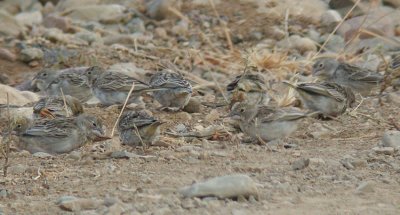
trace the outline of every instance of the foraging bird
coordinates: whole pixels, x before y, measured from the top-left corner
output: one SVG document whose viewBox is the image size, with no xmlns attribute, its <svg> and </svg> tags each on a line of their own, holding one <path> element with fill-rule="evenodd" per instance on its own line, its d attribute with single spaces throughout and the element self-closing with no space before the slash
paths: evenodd
<svg viewBox="0 0 400 215">
<path fill-rule="evenodd" d="M 345 112 L 348 107 L 352 107 L 355 102 L 355 96 L 351 89 L 347 87 L 343 87 L 339 84 L 326 82 L 320 83 L 308 83 L 294 84 L 284 81 L 284 83 L 288 85 L 297 91 L 300 98 L 305 107 L 313 111 L 319 112 L 325 116 L 337 117 Z"/>
<path fill-rule="evenodd" d="M 168 70 L 164 70 L 156 73 L 152 75 L 149 84 L 154 88 L 165 88 L 162 90 L 158 90 L 153 92 L 154 97 L 164 108 L 175 111 L 183 109 L 183 107 L 187 105 L 191 97 L 192 91 L 192 87 L 188 80 L 184 79 L 181 75 Z"/>
<path fill-rule="evenodd" d="M 93 93 L 100 101 L 103 105 L 124 104 L 124 103 L 134 82 L 134 88 L 130 97 L 129 103 L 135 102 L 139 102 L 141 93 L 151 89 L 149 85 L 125 74 L 117 72 L 107 71 L 103 68 L 98 66 L 94 66 L 87 69 L 84 74 L 91 88 Z"/>
<path fill-rule="evenodd" d="M 275 108 L 267 106 L 259 106 L 255 104 L 243 103 L 235 103 L 232 108 L 229 116 L 239 121 L 239 125 L 242 131 L 247 135 L 258 140 L 267 142 L 273 140 L 282 138 L 290 136 L 293 132 L 297 130 L 300 119 L 304 118 L 311 115 L 303 112 L 296 108 L 291 107 L 281 108 Z"/>
<path fill-rule="evenodd" d="M 118 125 L 118 129 L 121 140 L 123 144 L 134 146 L 147 146 L 151 145 L 158 140 L 160 132 L 159 127 L 162 123 L 153 117 L 149 115 L 146 111 L 142 110 L 143 111 L 131 111 L 123 113 Z"/>
<path fill-rule="evenodd" d="M 56 96 L 69 95 L 74 97 L 78 99 L 82 102 L 85 102 L 92 98 L 92 93 L 88 84 L 87 83 L 85 78 L 79 73 L 75 71 L 63 72 L 58 72 L 53 70 L 45 69 L 40 72 L 34 77 L 33 81 L 40 90 L 51 96 Z"/>
<path fill-rule="evenodd" d="M 228 84 L 226 89 L 231 96 L 231 106 L 237 102 L 245 102 L 260 105 L 267 105 L 270 100 L 267 94 L 267 90 L 266 85 L 264 78 L 260 75 L 255 73 L 245 73 L 247 74 L 237 76 L 234 81 Z"/>
<path fill-rule="evenodd" d="M 339 62 L 335 59 L 329 58 L 321 58 L 314 63 L 312 75 L 318 77 L 325 81 L 332 82 L 336 83 L 342 86 L 350 87 L 355 93 L 359 93 L 362 95 L 368 95 L 374 90 L 378 88 L 380 84 L 383 80 L 383 75 L 373 71 L 348 64 Z"/>
<path fill-rule="evenodd" d="M 102 122 L 95 117 L 86 114 L 82 114 L 76 117 L 70 118 L 40 119 L 34 121 L 26 119 L 17 120 L 14 127 L 14 131 L 19 138 L 18 148 L 26 150 L 32 153 L 43 152 L 54 154 L 67 153 L 82 146 L 89 141 L 101 141 L 109 138 L 105 137 L 105 133 L 102 127 Z"/>
<path fill-rule="evenodd" d="M 65 95 L 65 97 L 58 96 L 54 96 L 46 97 L 41 98 L 33 107 L 34 118 L 39 118 L 43 117 L 52 118 L 65 117 L 76 116 L 83 113 L 83 107 L 79 100 L 69 95 Z M 65 104 L 64 101 L 64 97 L 65 99 Z"/>
</svg>

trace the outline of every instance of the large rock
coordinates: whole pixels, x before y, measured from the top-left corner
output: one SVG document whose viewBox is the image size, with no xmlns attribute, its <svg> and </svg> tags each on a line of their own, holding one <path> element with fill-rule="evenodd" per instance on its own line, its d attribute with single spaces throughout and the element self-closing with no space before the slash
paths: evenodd
<svg viewBox="0 0 400 215">
<path fill-rule="evenodd" d="M 180 192 L 183 196 L 191 198 L 192 197 L 208 197 L 229 198 L 248 197 L 253 196 L 258 198 L 258 190 L 256 184 L 249 176 L 245 175 L 228 175 L 210 179 L 204 182 L 196 183 L 190 186 L 185 187 L 180 190 Z"/>
<path fill-rule="evenodd" d="M 7 104 L 7 92 L 9 96 L 9 104 L 12 105 L 17 105 L 21 106 L 29 103 L 38 101 L 40 96 L 32 92 L 24 91 L 20 91 L 12 87 L 5 85 L 0 84 L 0 104 Z"/>
<path fill-rule="evenodd" d="M 19 35 L 24 30 L 22 25 L 20 25 L 18 21 L 10 14 L 6 11 L 4 10 L 0 10 L 0 36 L 11 36 L 15 37 Z"/>
<path fill-rule="evenodd" d="M 99 4 L 100 1 L 98 0 L 83 0 L 85 1 L 79 0 L 63 0 L 58 3 L 56 9 L 60 11 L 67 11 L 84 6 L 92 5 L 96 5 Z"/>
</svg>

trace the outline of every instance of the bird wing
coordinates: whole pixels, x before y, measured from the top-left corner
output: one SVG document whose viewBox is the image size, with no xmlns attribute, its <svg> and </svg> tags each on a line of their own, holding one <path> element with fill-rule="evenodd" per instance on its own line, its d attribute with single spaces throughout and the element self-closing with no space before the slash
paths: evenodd
<svg viewBox="0 0 400 215">
<path fill-rule="evenodd" d="M 44 119 L 38 120 L 30 127 L 23 133 L 23 136 L 54 137 L 66 137 L 70 135 L 75 126 L 73 119 L 69 118 L 64 118 L 60 119 Z"/>
<path fill-rule="evenodd" d="M 103 90 L 110 91 L 128 91 L 132 88 L 132 83 L 136 84 L 135 85 L 134 91 L 138 91 L 149 88 L 147 84 L 125 74 L 116 72 L 110 73 L 112 72 L 107 72 L 100 78 L 95 82 L 95 85 Z"/>
<path fill-rule="evenodd" d="M 354 66 L 347 64 L 341 64 L 338 68 L 339 71 L 343 71 L 346 72 L 350 80 L 359 81 L 373 83 L 378 83 L 382 81 L 383 80 L 383 76 L 379 73 L 372 71 L 368 69 L 363 69 L 359 67 Z"/>
<path fill-rule="evenodd" d="M 180 75 L 175 73 L 167 72 L 159 72 L 152 77 L 150 81 L 150 85 L 154 88 L 186 88 L 191 89 L 191 84 Z"/>
<path fill-rule="evenodd" d="M 130 129 L 139 128 L 152 124 L 157 121 L 156 119 L 144 113 L 133 112 L 129 112 L 129 113 L 122 117 L 122 118 L 119 124 L 120 129 L 124 130 L 126 129 Z"/>
<path fill-rule="evenodd" d="M 302 118 L 306 116 L 306 114 L 294 108 L 278 108 L 264 107 L 260 107 L 260 108 L 256 117 L 257 118 L 262 122 L 283 121 L 289 121 L 296 120 Z"/>
<path fill-rule="evenodd" d="M 338 101 L 344 101 L 346 98 L 340 86 L 334 84 L 328 83 L 321 83 L 323 84 L 315 83 L 305 83 L 297 85 L 297 89 L 302 90 L 309 93 L 325 96 L 332 98 L 333 98 Z"/>
</svg>

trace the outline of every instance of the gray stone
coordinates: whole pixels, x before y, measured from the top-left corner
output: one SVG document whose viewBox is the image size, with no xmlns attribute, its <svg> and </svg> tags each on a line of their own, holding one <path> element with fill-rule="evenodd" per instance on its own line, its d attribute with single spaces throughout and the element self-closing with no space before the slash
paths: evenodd
<svg viewBox="0 0 400 215">
<path fill-rule="evenodd" d="M 183 187 L 178 191 L 185 197 L 190 197 L 188 198 L 197 197 L 209 197 L 211 196 L 221 198 L 237 198 L 240 196 L 247 197 L 254 196 L 258 199 L 258 190 L 256 184 L 249 176 L 245 175 L 237 174 L 239 175 L 231 175 L 216 177 L 203 182 L 196 183 L 190 186 Z"/>
<path fill-rule="evenodd" d="M 15 37 L 22 33 L 24 29 L 22 25 L 20 25 L 18 21 L 10 14 L 6 11 L 4 10 L 0 10 L 0 35 L 5 36 L 11 36 Z"/>
<path fill-rule="evenodd" d="M 16 15 L 15 18 L 21 25 L 30 26 L 37 25 L 41 24 L 43 20 L 43 16 L 41 12 L 39 11 L 34 11 L 30 12 L 23 12 Z"/>
<path fill-rule="evenodd" d="M 152 18 L 157 20 L 161 20 L 170 17 L 174 15 L 169 9 L 169 7 L 172 7 L 178 10 L 180 9 L 181 5 L 181 1 L 179 0 L 150 0 L 146 5 L 147 14 Z"/>
<path fill-rule="evenodd" d="M 82 31 L 75 34 L 75 37 L 85 41 L 88 42 L 89 45 L 94 44 L 102 44 L 103 42 L 101 36 L 93 32 L 86 31 Z"/>
<path fill-rule="evenodd" d="M 43 21 L 43 25 L 47 28 L 57 28 L 63 31 L 63 32 L 67 32 L 68 31 L 72 28 L 71 19 L 67 17 L 63 17 L 52 14 L 47 16 L 46 16 Z"/>
<path fill-rule="evenodd" d="M 396 150 L 392 147 L 375 147 L 371 150 L 375 151 L 375 153 L 380 154 L 389 155 L 393 155 L 395 151 Z"/>
<path fill-rule="evenodd" d="M 125 151 L 114 151 L 113 153 L 112 151 L 111 157 L 114 158 L 118 159 L 125 158 L 131 158 L 139 156 L 136 154 Z"/>
<path fill-rule="evenodd" d="M 326 28 L 326 31 L 329 32 L 333 30 L 336 26 L 342 19 L 341 15 L 335 10 L 326 10 L 321 16 L 321 25 Z"/>
<path fill-rule="evenodd" d="M 89 199 L 79 198 L 72 196 L 64 196 L 59 198 L 56 204 L 62 209 L 67 211 L 71 211 L 75 212 L 85 210 L 92 210 L 96 209 L 100 206 L 101 206 L 103 202 L 99 200 L 93 199 Z"/>
<path fill-rule="evenodd" d="M 390 130 L 385 132 L 382 138 L 381 143 L 380 145 L 383 147 L 391 147 L 396 149 L 400 149 L 400 131 L 394 130 Z"/>
<path fill-rule="evenodd" d="M 297 160 L 292 163 L 292 169 L 295 170 L 300 170 L 305 168 L 309 166 L 310 162 L 310 159 L 300 158 L 302 159 Z"/>
<path fill-rule="evenodd" d="M 118 22 L 118 18 L 119 20 L 123 15 L 126 10 L 126 7 L 116 4 L 109 4 L 105 5 L 90 5 L 77 7 L 72 10 L 67 16 L 73 19 L 78 19 L 84 21 L 104 21 L 111 22 L 113 21 Z M 111 19 L 116 19 L 114 20 Z"/>
<path fill-rule="evenodd" d="M 126 26 L 130 32 L 131 33 L 140 32 L 144 32 L 146 31 L 144 23 L 142 19 L 138 18 L 135 18 L 131 20 Z"/>
<path fill-rule="evenodd" d="M 47 158 L 54 157 L 52 155 L 44 152 L 37 152 L 33 154 L 34 157 L 43 158 Z"/>
<path fill-rule="evenodd" d="M 35 60 L 41 60 L 43 58 L 44 54 L 42 50 L 38 48 L 25 48 L 27 49 L 23 49 L 20 53 L 20 57 L 19 55 L 20 60 L 26 63 L 28 63 Z"/>
<path fill-rule="evenodd" d="M 5 60 L 13 62 L 14 61 L 17 59 L 16 55 L 9 50 L 4 48 L 0 48 L 0 58 Z"/>
<path fill-rule="evenodd" d="M 362 182 L 356 189 L 355 193 L 358 194 L 362 194 L 374 192 L 374 186 L 372 182 L 364 181 L 366 182 Z"/>
</svg>

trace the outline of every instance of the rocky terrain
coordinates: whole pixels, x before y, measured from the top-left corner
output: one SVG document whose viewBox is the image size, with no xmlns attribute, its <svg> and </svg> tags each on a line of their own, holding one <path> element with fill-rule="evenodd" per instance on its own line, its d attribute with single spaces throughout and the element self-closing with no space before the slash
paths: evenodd
<svg viewBox="0 0 400 215">
<path fill-rule="evenodd" d="M 394 0 L 278 0 L 151 0 L 1 0 L 0 8 L 0 130 L 4 131 L 10 124 L 9 115 L 32 115 L 32 104 L 42 96 L 29 82 L 42 68 L 65 69 L 98 65 L 147 80 L 155 72 L 167 64 L 186 77 L 193 85 L 192 99 L 182 112 L 161 111 L 157 102 L 149 95 L 145 96 L 146 108 L 163 122 L 161 141 L 145 150 L 121 145 L 117 133 L 110 140 L 89 144 L 68 154 L 56 155 L 18 151 L 12 143 L 11 151 L 7 157 L 5 140 L 1 139 L 1 174 L 8 156 L 7 176 L 0 175 L 0 214 L 233 214 L 400 214 L 400 108 L 400 93 L 393 87 L 388 87 L 383 94 L 381 103 L 376 95 L 365 97 L 357 96 L 357 105 L 335 120 L 306 119 L 292 137 L 262 145 L 244 143 L 245 137 L 226 116 L 228 112 L 226 86 L 249 65 L 254 66 L 267 81 L 270 97 L 280 106 L 298 105 L 293 92 L 280 82 L 284 80 L 312 81 L 311 66 L 318 56 L 328 56 L 385 74 L 393 55 L 400 51 L 400 1 Z M 121 110 L 120 106 L 101 107 L 94 101 L 84 105 L 86 112 L 96 115 L 104 122 L 110 135 Z M 12 108 L 7 109 L 7 92 Z"/>
</svg>

